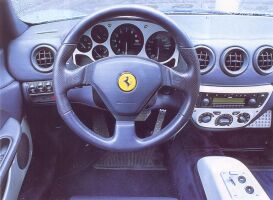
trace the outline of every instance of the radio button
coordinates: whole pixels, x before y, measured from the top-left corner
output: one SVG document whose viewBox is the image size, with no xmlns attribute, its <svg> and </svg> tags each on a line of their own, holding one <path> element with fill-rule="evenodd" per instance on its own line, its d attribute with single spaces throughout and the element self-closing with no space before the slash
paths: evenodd
<svg viewBox="0 0 273 200">
<path fill-rule="evenodd" d="M 209 98 L 204 98 L 203 100 L 202 98 L 201 105 L 204 106 L 209 106 L 210 102 Z"/>
<path fill-rule="evenodd" d="M 249 98 L 248 105 L 251 106 L 255 106 L 257 103 L 256 99 L 252 98 L 250 100 Z"/>
<path fill-rule="evenodd" d="M 259 102 L 263 104 L 266 99 L 268 95 L 267 93 L 263 93 L 261 94 L 260 94 L 259 98 L 260 96 L 259 101 Z"/>
</svg>

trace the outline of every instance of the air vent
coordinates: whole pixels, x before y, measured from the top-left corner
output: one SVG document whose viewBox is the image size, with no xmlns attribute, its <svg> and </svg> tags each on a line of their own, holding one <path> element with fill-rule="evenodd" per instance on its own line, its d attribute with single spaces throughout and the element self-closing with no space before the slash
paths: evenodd
<svg viewBox="0 0 273 200">
<path fill-rule="evenodd" d="M 39 45 L 41 46 L 37 46 L 32 52 L 32 54 L 31 58 L 33 66 L 39 71 L 44 72 L 48 72 L 52 71 L 54 63 L 54 60 L 56 52 L 54 48 L 48 45 Z"/>
<path fill-rule="evenodd" d="M 253 63 L 255 68 L 257 72 L 263 75 L 269 74 L 273 72 L 273 47 L 269 46 L 263 46 L 256 51 L 253 59 Z"/>
<path fill-rule="evenodd" d="M 236 76 L 242 74 L 246 69 L 248 65 L 249 61 L 248 56 L 245 50 L 239 47 L 233 47 L 226 49 L 223 53 L 221 59 L 221 66 L 223 71 L 227 74 L 231 76 Z"/>
<path fill-rule="evenodd" d="M 196 49 L 196 51 L 198 58 L 200 66 L 200 70 L 201 74 L 204 74 L 210 71 L 213 67 L 215 63 L 215 56 L 213 52 L 209 47 L 205 46 L 197 46 Z"/>
</svg>

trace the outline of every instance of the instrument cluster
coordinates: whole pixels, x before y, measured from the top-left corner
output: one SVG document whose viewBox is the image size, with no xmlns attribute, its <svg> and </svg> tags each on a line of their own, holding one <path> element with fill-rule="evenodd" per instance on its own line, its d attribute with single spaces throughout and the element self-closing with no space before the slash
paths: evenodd
<svg viewBox="0 0 273 200">
<path fill-rule="evenodd" d="M 178 60 L 178 51 L 176 47 L 175 41 L 169 33 L 160 26 L 146 21 L 126 20 L 115 20 L 111 21 L 102 22 L 88 29 L 81 37 L 73 54 L 73 62 L 78 66 L 82 66 L 100 59 L 111 56 L 120 55 L 135 55 L 145 57 L 161 63 L 169 67 L 176 67 Z"/>
</svg>

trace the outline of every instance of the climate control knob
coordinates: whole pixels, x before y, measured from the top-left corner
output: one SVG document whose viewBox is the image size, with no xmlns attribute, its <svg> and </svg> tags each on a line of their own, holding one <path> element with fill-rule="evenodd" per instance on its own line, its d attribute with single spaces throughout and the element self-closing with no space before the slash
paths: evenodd
<svg viewBox="0 0 273 200">
<path fill-rule="evenodd" d="M 213 116 L 213 114 L 211 113 L 205 112 L 207 113 L 204 113 L 200 115 L 198 120 L 200 124 L 201 123 L 209 123 L 211 120 Z"/>
<path fill-rule="evenodd" d="M 215 123 L 217 127 L 218 126 L 229 126 L 233 121 L 233 117 L 229 114 L 225 114 L 221 115 L 217 118 Z"/>
<path fill-rule="evenodd" d="M 240 123 L 247 123 L 249 121 L 250 117 L 251 116 L 247 113 L 242 113 L 238 115 L 238 117 L 237 122 Z"/>
</svg>

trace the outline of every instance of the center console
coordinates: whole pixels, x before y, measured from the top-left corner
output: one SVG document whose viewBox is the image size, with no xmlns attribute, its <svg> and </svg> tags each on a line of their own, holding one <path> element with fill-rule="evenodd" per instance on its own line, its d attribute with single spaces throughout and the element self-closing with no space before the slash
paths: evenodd
<svg viewBox="0 0 273 200">
<path fill-rule="evenodd" d="M 223 199 L 228 200 L 232 200 L 236 199 L 241 200 L 249 200 L 247 199 L 256 200 L 268 200 L 270 199 L 264 190 L 256 179 L 247 167 L 243 163 L 236 159 L 230 157 L 218 156 L 209 156 L 202 158 L 198 161 L 197 166 L 198 171 L 205 193 L 208 200 L 218 200 Z"/>
<path fill-rule="evenodd" d="M 201 127 L 205 128 L 216 129 L 225 129 L 245 127 L 255 120 L 262 110 L 264 106 L 270 97 L 273 90 L 273 85 L 264 85 L 262 86 L 240 87 L 228 87 L 206 86 L 201 86 L 200 91 L 199 98 L 196 107 L 193 112 L 192 119 L 194 123 Z"/>
</svg>

